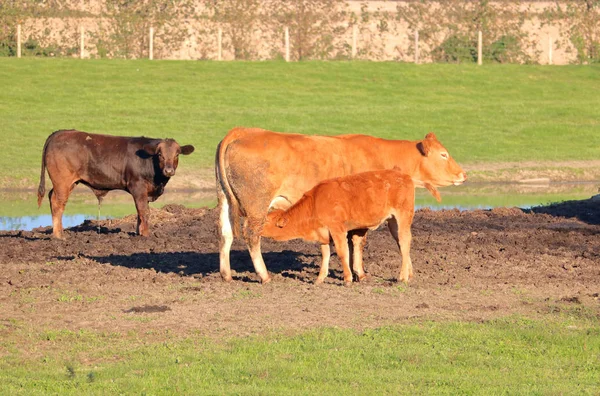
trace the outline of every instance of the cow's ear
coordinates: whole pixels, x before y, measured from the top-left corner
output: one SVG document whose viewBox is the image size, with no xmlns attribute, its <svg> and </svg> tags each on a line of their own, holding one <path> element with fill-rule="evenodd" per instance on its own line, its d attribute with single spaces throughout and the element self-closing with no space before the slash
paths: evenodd
<svg viewBox="0 0 600 396">
<path fill-rule="evenodd" d="M 425 139 L 437 140 L 437 139 L 436 135 L 432 132 L 429 132 L 425 137 Z"/>
<path fill-rule="evenodd" d="M 148 143 L 143 146 L 142 149 L 145 153 L 151 156 L 156 154 L 158 145 L 157 143 Z"/>
<path fill-rule="evenodd" d="M 417 148 L 422 155 L 424 156 L 428 156 L 430 149 L 428 138 L 423 140 L 417 143 Z"/>
<path fill-rule="evenodd" d="M 286 226 L 288 222 L 288 216 L 282 215 L 280 215 L 277 220 L 276 223 L 277 227 L 282 228 Z"/>
<path fill-rule="evenodd" d="M 186 155 L 188 155 L 194 152 L 195 149 L 193 145 L 185 145 L 180 148 L 181 150 L 181 154 Z"/>
</svg>

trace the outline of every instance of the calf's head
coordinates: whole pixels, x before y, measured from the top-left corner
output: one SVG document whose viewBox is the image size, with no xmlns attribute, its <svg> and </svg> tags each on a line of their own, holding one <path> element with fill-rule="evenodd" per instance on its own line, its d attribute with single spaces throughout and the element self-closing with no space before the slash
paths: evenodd
<svg viewBox="0 0 600 396">
<path fill-rule="evenodd" d="M 448 151 L 437 139 L 434 133 L 429 132 L 425 138 L 417 143 L 417 148 L 421 156 L 417 174 L 414 179 L 415 184 L 422 187 L 426 187 L 425 184 L 429 184 L 433 187 L 437 187 L 462 184 L 467 178 L 466 172 L 462 169 L 450 155 Z"/>
<path fill-rule="evenodd" d="M 174 176 L 178 165 L 178 158 L 180 154 L 187 155 L 191 154 L 194 150 L 194 146 L 190 145 L 180 146 L 174 139 L 165 139 L 144 145 L 143 150 L 149 155 L 154 156 L 156 162 L 162 173 L 165 177 L 170 177 Z"/>
</svg>

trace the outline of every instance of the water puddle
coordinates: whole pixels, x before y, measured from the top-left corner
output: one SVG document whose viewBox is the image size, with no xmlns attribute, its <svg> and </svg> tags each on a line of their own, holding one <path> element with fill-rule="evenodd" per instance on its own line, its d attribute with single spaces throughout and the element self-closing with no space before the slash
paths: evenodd
<svg viewBox="0 0 600 396">
<path fill-rule="evenodd" d="M 464 185 L 441 188 L 442 202 L 438 203 L 425 189 L 417 189 L 416 209 L 428 207 L 434 210 L 447 209 L 469 210 L 478 209 L 490 209 L 496 207 L 515 207 L 526 208 L 569 200 L 578 200 L 587 199 L 598 193 L 599 182 L 587 183 L 506 184 L 484 183 L 468 183 Z M 99 212 L 96 198 L 85 186 L 78 186 L 71 195 L 63 217 L 63 226 L 67 228 L 81 224 L 87 219 L 98 219 L 117 218 L 136 213 L 135 206 L 130 195 L 121 191 L 113 191 L 106 196 Z M 37 208 L 36 190 L 21 191 L 11 190 L 0 190 L 0 199 L 3 203 L 0 208 L 0 230 L 31 230 L 38 227 L 46 227 L 52 224 L 48 200 L 45 198 L 41 208 Z M 214 189 L 186 191 L 169 190 L 155 202 L 149 205 L 154 208 L 160 208 L 168 204 L 180 204 L 191 208 L 216 206 L 216 195 Z"/>
</svg>

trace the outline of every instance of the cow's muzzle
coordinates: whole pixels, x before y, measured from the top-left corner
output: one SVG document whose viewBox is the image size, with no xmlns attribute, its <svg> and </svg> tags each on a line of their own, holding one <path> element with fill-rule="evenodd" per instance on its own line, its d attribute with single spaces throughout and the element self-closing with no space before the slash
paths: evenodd
<svg viewBox="0 0 600 396">
<path fill-rule="evenodd" d="M 163 170 L 163 174 L 167 177 L 171 177 L 175 175 L 175 169 L 173 168 L 166 168 Z"/>
</svg>

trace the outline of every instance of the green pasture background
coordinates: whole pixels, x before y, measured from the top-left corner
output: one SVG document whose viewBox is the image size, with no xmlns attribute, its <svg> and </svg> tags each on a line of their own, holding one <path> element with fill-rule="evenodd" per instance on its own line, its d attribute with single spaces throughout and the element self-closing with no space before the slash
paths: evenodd
<svg viewBox="0 0 600 396">
<path fill-rule="evenodd" d="M 196 145 L 197 151 L 180 165 L 187 170 L 212 167 L 217 143 L 233 126 L 254 126 L 279 131 L 329 135 L 359 133 L 394 139 L 418 139 L 433 130 L 460 163 L 522 161 L 588 160 L 600 158 L 600 66 L 463 65 L 354 62 L 226 62 L 122 60 L 28 59 L 0 58 L 0 133 L 4 149 L 0 159 L 0 180 L 4 186 L 35 186 L 38 180 L 42 146 L 46 137 L 57 129 L 74 129 L 109 134 L 176 138 L 180 143 Z"/>
<path fill-rule="evenodd" d="M 212 167 L 217 142 L 234 126 L 255 126 L 273 130 L 326 135 L 360 133 L 395 139 L 418 139 L 433 130 L 461 164 L 500 162 L 600 160 L 600 66 L 455 65 L 352 62 L 229 62 L 88 60 L 0 58 L 0 135 L 3 149 L 0 158 L 0 187 L 34 187 L 38 181 L 42 147 L 47 136 L 55 130 L 73 128 L 96 133 L 176 138 L 182 144 L 195 144 L 197 151 L 180 162 L 186 174 Z M 198 334 L 100 333 L 90 330 L 44 329 L 6 317 L 0 324 L 0 394 L 395 394 L 408 393 L 461 394 L 504 393 L 547 394 L 599 394 L 600 341 L 597 313 L 584 307 L 570 310 L 563 307 L 535 318 L 507 318 L 481 323 L 448 322 L 416 323 L 362 331 L 317 328 L 304 333 L 209 340 Z M 30 206 L 30 192 L 14 206 Z M 83 296 L 67 303 L 88 303 Z"/>
</svg>

